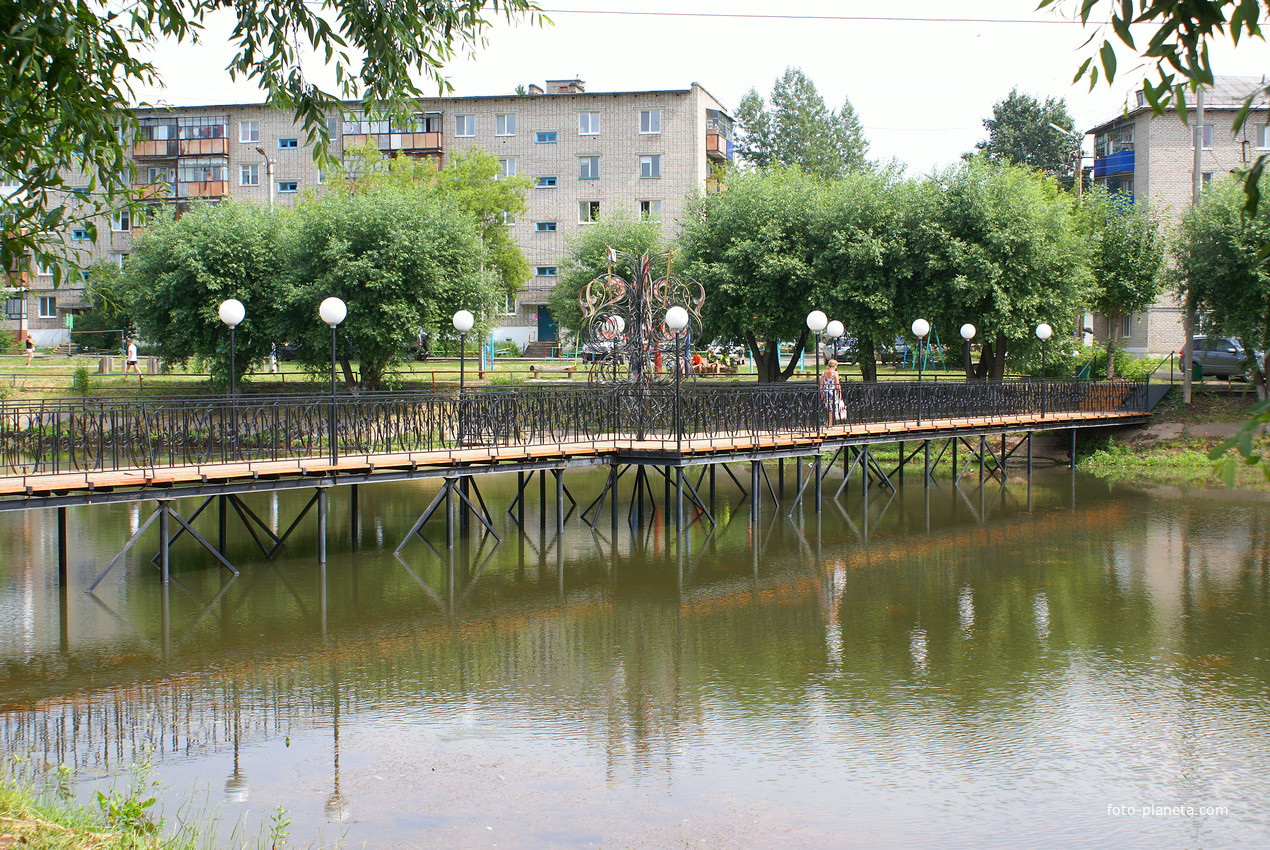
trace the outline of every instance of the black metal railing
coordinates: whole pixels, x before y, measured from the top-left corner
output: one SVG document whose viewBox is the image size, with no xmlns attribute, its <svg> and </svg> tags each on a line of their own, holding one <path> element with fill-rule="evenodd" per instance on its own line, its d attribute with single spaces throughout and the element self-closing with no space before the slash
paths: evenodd
<svg viewBox="0 0 1270 850">
<path fill-rule="evenodd" d="M 414 394 L 366 393 L 336 399 L 336 447 L 339 456 L 455 450 L 461 433 L 465 447 L 598 443 L 628 445 L 638 442 L 672 445 L 679 439 L 759 439 L 766 435 L 815 435 L 824 431 L 827 415 L 812 382 L 777 385 L 693 384 L 683 386 L 677 417 L 674 385 L 502 387 Z M 329 394 L 296 396 L 105 398 L 0 403 L 0 476 L 324 457 L 330 453 Z M 845 424 L 917 421 L 930 425 L 949 420 L 1055 416 L 1062 414 L 1108 412 L 1146 413 L 1148 395 L 1146 382 L 1035 381 L 844 384 Z"/>
</svg>

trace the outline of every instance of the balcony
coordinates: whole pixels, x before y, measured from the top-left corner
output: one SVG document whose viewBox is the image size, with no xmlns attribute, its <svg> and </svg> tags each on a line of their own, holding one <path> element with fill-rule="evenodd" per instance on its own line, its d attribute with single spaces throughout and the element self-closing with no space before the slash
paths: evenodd
<svg viewBox="0 0 1270 850">
<path fill-rule="evenodd" d="M 189 198 L 217 198 L 229 194 L 229 181 L 225 180 L 219 181 L 185 182 L 179 182 L 175 185 L 176 191 L 175 197 L 182 199 Z"/>
<path fill-rule="evenodd" d="M 442 134 L 438 132 L 415 132 L 411 133 L 349 134 L 343 136 L 344 147 L 346 151 L 364 146 L 370 141 L 378 150 L 386 152 L 400 151 L 407 152 L 438 153 L 442 152 Z"/>
<path fill-rule="evenodd" d="M 143 201 L 150 201 L 167 200 L 173 198 L 172 185 L 166 182 L 157 182 L 155 183 L 134 183 L 132 187 L 138 198 Z"/>
<path fill-rule="evenodd" d="M 221 155 L 226 155 L 228 139 L 222 137 L 213 137 L 209 138 L 180 139 L 180 156 Z"/>
<path fill-rule="evenodd" d="M 174 139 L 166 140 L 145 140 L 133 142 L 132 151 L 132 156 L 137 159 L 174 158 L 180 155 L 180 143 Z"/>
<path fill-rule="evenodd" d="M 1134 171 L 1135 163 L 1134 149 L 1115 151 L 1106 157 L 1094 159 L 1093 178 L 1097 179 L 1116 174 Z"/>
<path fill-rule="evenodd" d="M 716 162 L 727 162 L 733 160 L 733 145 L 732 141 L 717 133 L 708 133 L 706 137 L 706 152 L 709 159 Z"/>
</svg>

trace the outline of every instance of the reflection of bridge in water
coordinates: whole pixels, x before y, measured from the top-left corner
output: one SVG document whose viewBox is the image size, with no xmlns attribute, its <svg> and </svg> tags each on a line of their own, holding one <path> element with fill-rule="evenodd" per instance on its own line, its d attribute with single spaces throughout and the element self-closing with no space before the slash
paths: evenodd
<svg viewBox="0 0 1270 850">
<path fill-rule="evenodd" d="M 359 485 L 406 479 L 441 478 L 445 484 L 405 537 L 408 541 L 434 517 L 444 517 L 447 548 L 474 522 L 497 536 L 477 481 L 484 474 L 517 472 L 519 485 L 513 507 L 522 512 L 534 474 L 545 510 L 549 475 L 553 476 L 558 531 L 566 519 L 564 470 L 580 466 L 608 466 L 610 481 L 580 516 L 594 528 L 607 502 L 611 525 L 618 524 L 620 479 L 628 476 L 632 522 L 640 522 L 645 498 L 655 504 L 653 480 L 662 475 L 664 509 L 679 529 L 692 522 L 716 523 L 701 486 L 721 468 L 750 498 L 752 516 L 760 515 L 764 489 L 775 498 L 765 460 L 800 459 L 791 511 L 808 498 L 819 513 L 827 475 L 840 458 L 843 472 L 835 496 L 855 477 L 866 493 L 870 484 L 892 489 L 907 465 L 920 463 L 927 484 L 933 464 L 950 457 L 957 479 L 976 468 L 981 483 L 1025 447 L 1030 472 L 1033 433 L 1067 429 L 1074 445 L 1077 430 L 1143 422 L 1158 394 L 1148 383 L 1046 381 L 998 383 L 960 382 L 849 384 L 844 387 L 848 421 L 828 425 L 814 385 L 730 385 L 491 388 L 457 394 L 371 395 L 350 398 L 296 397 L 54 401 L 0 406 L 0 510 L 59 507 L 59 567 L 65 576 L 67 559 L 65 506 L 154 499 L 158 506 L 106 570 L 114 567 L 157 520 L 160 575 L 167 581 L 170 541 L 189 533 L 232 572 L 225 545 L 229 520 L 240 521 L 266 559 L 275 557 L 303 518 L 315 507 L 320 561 L 325 561 L 328 490 L 345 485 L 350 515 L 356 525 Z M 311 489 L 313 498 L 285 530 L 260 520 L 238 497 L 246 492 Z M 215 541 L 199 533 L 191 522 L 215 501 L 218 520 Z M 870 449 L 880 444 L 899 444 L 898 466 L 883 470 Z M 187 518 L 174 508 L 174 499 L 203 498 Z M 748 488 L 728 465 L 748 462 Z"/>
</svg>

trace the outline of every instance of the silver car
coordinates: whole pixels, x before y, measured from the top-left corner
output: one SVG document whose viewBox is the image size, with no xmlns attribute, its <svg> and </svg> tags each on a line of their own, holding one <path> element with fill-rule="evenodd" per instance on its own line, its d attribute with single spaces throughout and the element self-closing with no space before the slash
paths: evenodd
<svg viewBox="0 0 1270 850">
<path fill-rule="evenodd" d="M 1203 376 L 1212 376 L 1230 378 L 1250 379 L 1254 369 L 1260 369 L 1261 358 L 1259 354 L 1250 359 L 1238 341 L 1227 337 L 1211 336 L 1198 336 L 1193 338 L 1192 346 L 1194 362 L 1199 365 Z"/>
</svg>

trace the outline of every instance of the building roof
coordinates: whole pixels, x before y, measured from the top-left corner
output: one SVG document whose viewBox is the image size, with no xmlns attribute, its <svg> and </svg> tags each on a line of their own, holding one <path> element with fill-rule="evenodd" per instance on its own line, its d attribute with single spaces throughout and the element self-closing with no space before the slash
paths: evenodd
<svg viewBox="0 0 1270 850">
<path fill-rule="evenodd" d="M 1270 98 L 1263 92 L 1270 81 L 1264 76 L 1235 76 L 1215 77 L 1212 87 L 1204 87 L 1204 109 L 1209 110 L 1236 110 L 1241 108 L 1249 94 L 1258 93 L 1253 102 L 1254 108 L 1270 108 Z M 1152 108 L 1146 101 L 1139 87 L 1129 94 L 1124 111 L 1115 117 L 1085 131 L 1086 134 L 1094 134 L 1114 127 L 1141 113 L 1150 112 Z M 1195 103 L 1192 97 L 1188 102 L 1188 108 Z M 1171 106 L 1167 111 L 1176 113 L 1176 108 Z"/>
</svg>

